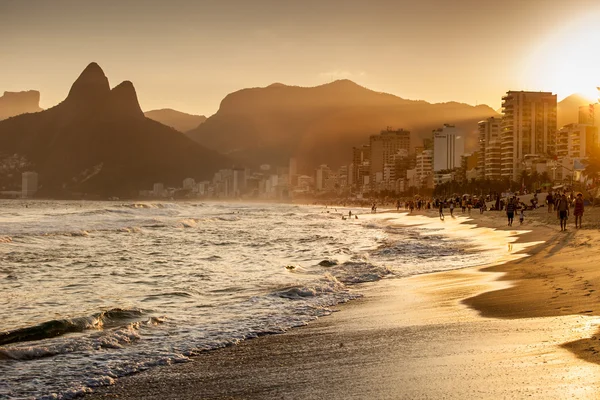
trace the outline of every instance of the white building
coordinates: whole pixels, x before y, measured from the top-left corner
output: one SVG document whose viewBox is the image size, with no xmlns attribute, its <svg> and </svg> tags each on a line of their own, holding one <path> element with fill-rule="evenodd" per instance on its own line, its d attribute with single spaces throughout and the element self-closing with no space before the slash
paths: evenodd
<svg viewBox="0 0 600 400">
<path fill-rule="evenodd" d="M 153 188 L 153 195 L 159 197 L 161 197 L 165 195 L 164 183 L 154 183 Z"/>
<path fill-rule="evenodd" d="M 35 172 L 23 172 L 22 175 L 22 197 L 27 198 L 32 197 L 37 192 L 38 188 L 38 174 Z"/>
<path fill-rule="evenodd" d="M 289 159 L 289 171 L 288 173 L 289 185 L 292 186 L 297 182 L 297 174 L 298 176 L 297 167 L 297 159 L 293 157 Z"/>
<path fill-rule="evenodd" d="M 318 167 L 316 171 L 316 189 L 317 191 L 321 191 L 325 189 L 325 185 L 326 181 L 331 173 L 330 169 L 327 165 L 323 164 Z"/>
<path fill-rule="evenodd" d="M 424 183 L 428 180 L 428 176 L 432 175 L 433 171 L 433 150 L 424 150 L 416 155 L 416 163 L 414 177 L 415 182 L 414 186 L 419 187 L 425 186 Z"/>
<path fill-rule="evenodd" d="M 444 124 L 444 127 L 433 131 L 434 150 L 433 151 L 433 171 L 437 172 L 445 170 L 450 170 L 461 167 L 461 157 L 464 153 L 465 149 L 465 139 L 463 133 L 453 125 Z"/>
<path fill-rule="evenodd" d="M 196 183 L 194 179 L 192 178 L 187 178 L 183 180 L 183 189 L 190 190 L 194 190 L 196 186 Z"/>
</svg>

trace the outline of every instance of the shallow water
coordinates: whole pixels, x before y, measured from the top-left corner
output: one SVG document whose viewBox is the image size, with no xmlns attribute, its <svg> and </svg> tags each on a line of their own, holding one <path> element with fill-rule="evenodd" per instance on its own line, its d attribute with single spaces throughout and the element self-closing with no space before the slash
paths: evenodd
<svg viewBox="0 0 600 400">
<path fill-rule="evenodd" d="M 502 239 L 485 247 L 475 240 L 471 227 L 453 224 L 453 228 L 423 218 L 418 226 L 400 226 L 395 223 L 407 218 L 401 214 L 372 215 L 361 209 L 351 209 L 360 219 L 341 220 L 349 209 L 270 204 L 69 202 L 59 201 L 0 201 L 0 305 L 0 398 L 70 398 L 99 385 L 110 384 L 115 378 L 158 365 L 187 361 L 190 356 L 264 334 L 279 333 L 330 313 L 333 305 L 361 296 L 355 284 L 490 263 L 506 252 Z"/>
</svg>

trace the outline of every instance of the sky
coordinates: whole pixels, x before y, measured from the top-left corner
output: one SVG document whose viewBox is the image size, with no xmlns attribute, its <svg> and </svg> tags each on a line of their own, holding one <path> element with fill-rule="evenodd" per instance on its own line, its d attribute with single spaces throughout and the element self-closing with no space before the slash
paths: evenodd
<svg viewBox="0 0 600 400">
<path fill-rule="evenodd" d="M 487 104 L 496 109 L 500 107 L 502 95 L 509 90 L 542 90 L 557 93 L 559 100 L 577 91 L 595 99 L 600 81 L 600 0 L 330 0 L 199 0 L 195 1 L 115 0 L 0 0 L 0 91 L 40 90 L 42 108 L 51 107 L 65 98 L 72 84 L 88 63 L 95 61 L 102 67 L 112 87 L 127 79 L 134 83 L 142 109 L 172 108 L 185 112 L 209 116 L 217 111 L 221 100 L 229 93 L 248 87 L 263 87 L 276 82 L 299 86 L 314 86 L 340 79 L 349 79 L 372 90 L 390 93 L 405 98 L 435 102 L 456 101 L 472 104 Z"/>
</svg>

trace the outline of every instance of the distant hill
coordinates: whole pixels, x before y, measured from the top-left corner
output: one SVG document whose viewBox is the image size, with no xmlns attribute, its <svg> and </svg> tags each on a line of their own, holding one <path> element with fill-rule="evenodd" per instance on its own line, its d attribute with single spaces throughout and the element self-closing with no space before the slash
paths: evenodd
<svg viewBox="0 0 600 400">
<path fill-rule="evenodd" d="M 7 118 L 26 113 L 35 113 L 43 110 L 39 107 L 40 97 L 40 92 L 33 90 L 28 91 L 14 92 L 4 92 L 3 96 L 0 96 L 0 120 L 3 120 Z"/>
<path fill-rule="evenodd" d="M 595 103 L 595 101 L 591 100 L 580 94 L 573 94 L 563 99 L 557 103 L 557 124 L 558 128 L 571 123 L 577 123 L 579 118 L 579 106 L 586 106 Z"/>
<path fill-rule="evenodd" d="M 67 195 L 75 193 L 99 196 L 120 196 L 135 195 L 139 189 L 151 189 L 154 182 L 180 186 L 184 178 L 189 177 L 199 179 L 210 178 L 215 169 L 232 165 L 227 158 L 195 143 L 177 131 L 145 117 L 140 108 L 133 84 L 126 80 L 111 90 L 108 81 L 101 68 L 95 63 L 90 63 L 72 86 L 67 98 L 55 107 L 35 114 L 26 114 L 0 121 L 0 179 L 0 187 L 6 189 L 20 188 L 20 175 L 10 171 L 9 164 L 38 171 L 43 195 Z"/>
<path fill-rule="evenodd" d="M 412 134 L 412 146 L 421 145 L 423 138 L 431 137 L 432 130 L 441 127 L 445 123 L 455 124 L 466 131 L 468 150 L 477 150 L 477 122 L 486 117 L 499 115 L 486 105 L 474 106 L 454 102 L 433 104 L 423 101 L 406 100 L 396 96 L 366 89 L 349 80 L 341 80 L 320 86 L 307 88 L 276 84 L 263 88 L 244 89 L 230 94 L 224 98 L 217 113 L 206 120 L 203 124 L 187 133 L 190 138 L 207 147 L 218 151 L 251 166 L 267 163 L 286 166 L 290 156 L 296 156 L 300 166 L 309 170 L 322 163 L 327 163 L 334 167 L 350 163 L 352 147 L 367 144 L 370 135 L 377 134 L 388 127 L 409 129 Z"/>
<path fill-rule="evenodd" d="M 152 110 L 144 113 L 146 117 L 171 127 L 181 132 L 186 132 L 195 128 L 207 120 L 206 116 L 200 115 L 194 115 L 181 112 L 171 109 L 161 109 L 157 110 Z"/>
</svg>

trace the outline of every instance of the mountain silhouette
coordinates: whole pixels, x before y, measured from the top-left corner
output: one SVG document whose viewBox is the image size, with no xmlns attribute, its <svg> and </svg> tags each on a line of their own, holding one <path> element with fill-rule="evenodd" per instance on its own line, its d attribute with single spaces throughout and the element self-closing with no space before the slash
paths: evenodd
<svg viewBox="0 0 600 400">
<path fill-rule="evenodd" d="M 95 63 L 90 63 L 72 86 L 66 99 L 55 107 L 38 113 L 21 115 L 0 122 L 0 159 L 17 155 L 21 163 L 38 172 L 44 195 L 88 194 L 98 196 L 134 196 L 141 189 L 151 189 L 154 182 L 180 187 L 183 179 L 187 177 L 198 179 L 210 178 L 216 169 L 232 165 L 227 158 L 192 141 L 176 130 L 145 117 L 140 108 L 134 86 L 128 80 L 111 89 L 107 78 L 101 68 Z M 0 176 L 0 187 L 20 187 L 20 176 Z"/>
<path fill-rule="evenodd" d="M 39 107 L 40 96 L 40 92 L 33 90 L 17 92 L 4 92 L 3 96 L 0 96 L 0 120 L 1 120 L 25 113 L 32 113 L 42 111 L 42 108 Z"/>
<path fill-rule="evenodd" d="M 194 115 L 167 108 L 167 109 L 152 110 L 144 113 L 146 117 L 154 120 L 171 127 L 181 132 L 186 132 L 195 128 L 204 122 L 207 118 L 202 115 Z"/>
<path fill-rule="evenodd" d="M 250 166 L 264 164 L 287 165 L 289 157 L 295 156 L 306 171 L 324 163 L 336 166 L 350 163 L 352 147 L 368 144 L 370 135 L 377 134 L 388 127 L 403 128 L 411 131 L 412 147 L 421 145 L 423 139 L 431 137 L 432 130 L 441 127 L 445 123 L 455 124 L 464 130 L 467 136 L 467 147 L 471 150 L 477 150 L 477 122 L 484 118 L 499 115 L 486 105 L 474 106 L 454 102 L 433 104 L 423 101 L 408 100 L 389 94 L 372 91 L 349 80 L 340 80 L 316 87 L 305 87 L 287 86 L 279 83 L 263 88 L 244 89 L 227 95 L 222 101 L 218 112 L 198 127 L 188 132 L 188 136 L 204 146 L 216 150 Z"/>
<path fill-rule="evenodd" d="M 597 102 L 587 98 L 581 94 L 573 94 L 569 96 L 557 103 L 557 125 L 559 128 L 572 123 L 578 123 L 579 117 L 579 106 L 586 106 Z"/>
</svg>

